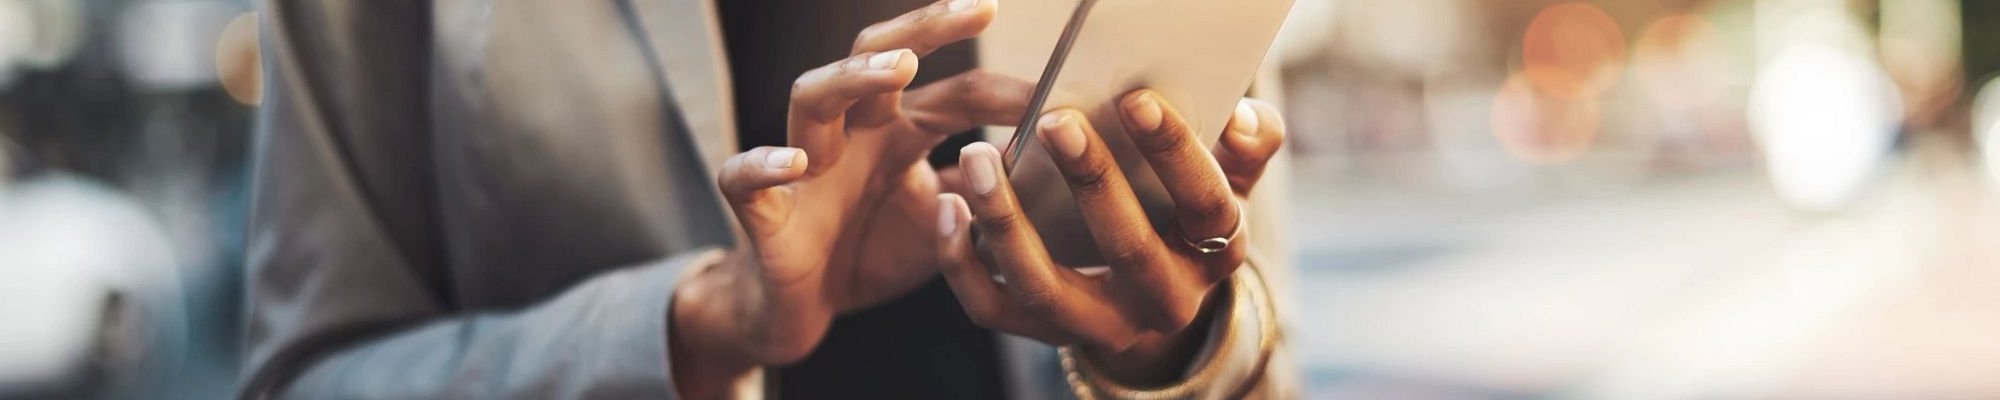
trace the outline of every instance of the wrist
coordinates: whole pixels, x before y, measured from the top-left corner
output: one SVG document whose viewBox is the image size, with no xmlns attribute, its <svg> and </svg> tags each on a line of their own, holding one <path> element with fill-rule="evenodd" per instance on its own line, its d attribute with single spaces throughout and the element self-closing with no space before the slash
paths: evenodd
<svg viewBox="0 0 2000 400">
<path fill-rule="evenodd" d="M 757 365 L 749 353 L 735 322 L 736 302 L 732 297 L 744 292 L 732 289 L 732 264 L 739 259 L 731 256 L 689 276 L 675 288 L 669 312 L 669 363 L 673 379 L 682 398 L 715 398 L 724 393 L 739 379 L 754 370 Z"/>
<path fill-rule="evenodd" d="M 1098 348 L 1082 348 L 1083 355 L 1092 359 L 1099 366 L 1103 375 L 1115 381 L 1134 386 L 1165 386 L 1181 380 L 1206 344 L 1217 313 L 1218 303 L 1229 303 L 1225 300 L 1229 295 L 1227 284 L 1219 285 L 1206 296 L 1200 314 L 1186 327 L 1173 333 L 1151 333 L 1143 335 L 1133 346 L 1123 350 L 1113 350 Z"/>
</svg>

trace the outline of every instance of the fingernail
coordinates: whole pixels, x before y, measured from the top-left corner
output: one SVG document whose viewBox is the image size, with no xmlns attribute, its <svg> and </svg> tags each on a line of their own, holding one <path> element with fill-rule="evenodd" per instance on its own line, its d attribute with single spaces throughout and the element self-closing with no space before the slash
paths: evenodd
<svg viewBox="0 0 2000 400">
<path fill-rule="evenodd" d="M 940 236 L 950 236 L 956 233 L 958 222 L 958 202 L 955 195 L 946 193 L 938 195 L 939 206 L 938 221 L 938 232 Z"/>
<path fill-rule="evenodd" d="M 1248 101 L 1240 101 L 1235 109 L 1233 118 L 1236 122 L 1230 125 L 1239 128 L 1231 130 L 1234 133 L 1248 137 L 1253 137 L 1255 136 L 1259 126 L 1258 116 L 1255 110 Z"/>
<path fill-rule="evenodd" d="M 1078 122 L 1081 118 L 1075 110 L 1057 110 L 1044 115 L 1038 125 L 1046 142 L 1051 144 L 1057 152 L 1068 158 L 1073 159 L 1081 157 L 1087 145 L 1086 137 L 1078 126 Z"/>
<path fill-rule="evenodd" d="M 978 4 L 978 0 L 951 0 L 947 5 L 948 10 L 952 12 L 958 12 L 967 10 L 973 8 L 974 5 Z"/>
<path fill-rule="evenodd" d="M 773 151 L 766 156 L 765 164 L 768 168 L 781 170 L 791 168 L 800 152 L 796 149 L 787 148 Z"/>
<path fill-rule="evenodd" d="M 999 177 L 996 166 L 997 162 L 997 151 L 989 144 L 982 142 L 966 146 L 963 150 L 969 156 L 963 166 L 966 175 L 966 179 L 972 190 L 982 195 L 991 194 L 996 187 Z"/>
<path fill-rule="evenodd" d="M 879 53 L 869 58 L 869 64 L 870 68 L 880 70 L 888 70 L 896 68 L 900 63 L 900 61 L 906 51 L 898 49 Z"/>
<path fill-rule="evenodd" d="M 1158 94 L 1151 92 L 1146 92 L 1136 97 L 1127 111 L 1135 124 L 1135 128 L 1147 131 L 1153 131 L 1159 129 L 1163 119 L 1163 113 Z"/>
</svg>

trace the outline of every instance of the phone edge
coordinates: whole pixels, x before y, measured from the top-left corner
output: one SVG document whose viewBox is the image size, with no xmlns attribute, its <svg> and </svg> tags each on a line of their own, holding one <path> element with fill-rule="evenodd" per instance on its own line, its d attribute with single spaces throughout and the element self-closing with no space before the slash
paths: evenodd
<svg viewBox="0 0 2000 400">
<path fill-rule="evenodd" d="M 1025 154 L 1026 144 L 1032 142 L 1038 135 L 1037 123 L 1048 98 L 1071 49 L 1079 36 L 1084 23 L 1097 0 L 1080 0 L 1078 7 L 1073 13 L 1055 47 L 1045 68 L 1038 81 L 1027 110 L 1010 141 L 1003 157 L 1003 172 L 1010 176 L 1020 158 Z"/>
</svg>

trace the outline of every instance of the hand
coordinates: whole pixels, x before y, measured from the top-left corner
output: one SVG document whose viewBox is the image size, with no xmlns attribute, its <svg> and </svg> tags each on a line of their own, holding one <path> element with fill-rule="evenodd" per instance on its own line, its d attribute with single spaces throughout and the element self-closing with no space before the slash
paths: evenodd
<svg viewBox="0 0 2000 400">
<path fill-rule="evenodd" d="M 1041 119 L 1042 142 L 1071 188 L 1092 238 L 1109 263 L 1109 273 L 1095 277 L 1052 263 L 1040 236 L 1024 217 L 1014 192 L 1001 171 L 998 151 L 983 142 L 965 148 L 960 162 L 970 189 L 963 196 L 941 194 L 938 241 L 944 274 L 969 315 L 981 325 L 1059 345 L 1077 345 L 1107 365 L 1108 373 L 1123 381 L 1171 381 L 1192 357 L 1202 329 L 1186 329 L 1201 317 L 1210 292 L 1245 262 L 1248 234 L 1240 231 L 1223 251 L 1204 254 L 1186 241 L 1228 236 L 1242 224 L 1241 199 L 1248 194 L 1283 141 L 1284 125 L 1274 109 L 1257 101 L 1242 101 L 1215 150 L 1210 151 L 1176 111 L 1153 92 L 1140 90 L 1127 95 L 1119 102 L 1124 128 L 1166 188 L 1176 207 L 1175 227 L 1164 234 L 1155 231 L 1109 150 L 1082 114 L 1073 110 L 1054 110 Z M 994 265 L 990 266 L 975 254 L 969 224 L 980 230 Z M 996 266 L 1004 284 L 991 279 Z"/>
<path fill-rule="evenodd" d="M 930 150 L 951 134 L 981 126 L 1012 123 L 1025 111 L 1032 84 L 975 71 L 906 92 L 922 57 L 944 45 L 970 38 L 984 30 L 996 12 L 995 0 L 956 0 L 937 3 L 862 31 L 849 58 L 804 73 L 794 84 L 788 119 L 789 147 L 762 147 L 731 157 L 719 172 L 718 185 L 740 222 L 743 238 L 723 263 L 678 288 L 674 308 L 676 373 L 684 389 L 759 365 L 786 364 L 805 358 L 819 342 L 834 316 L 899 297 L 934 275 L 937 259 L 934 246 L 908 244 L 928 242 L 936 213 L 935 196 L 942 190 L 938 174 L 924 161 Z"/>
</svg>

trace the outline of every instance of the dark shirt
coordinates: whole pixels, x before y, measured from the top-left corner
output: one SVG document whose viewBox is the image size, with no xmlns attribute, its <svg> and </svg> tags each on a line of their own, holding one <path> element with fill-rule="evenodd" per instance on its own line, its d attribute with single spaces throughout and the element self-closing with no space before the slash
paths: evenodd
<svg viewBox="0 0 2000 400">
<path fill-rule="evenodd" d="M 778 398 L 845 398 L 857 393 L 870 393 L 871 398 L 905 398 L 996 399 L 1005 397 L 994 333 L 972 324 L 945 283 L 938 278 L 905 297 L 876 308 L 837 319 L 820 347 L 803 363 L 776 371 L 774 386 Z M 738 0 L 718 2 L 731 68 L 738 115 L 739 142 L 745 149 L 786 143 L 786 117 L 791 85 L 802 72 L 846 58 L 856 35 L 863 28 L 929 4 L 927 0 L 830 1 Z M 923 59 L 914 87 L 968 71 L 976 63 L 970 42 L 945 47 Z M 956 161 L 956 149 L 976 137 L 967 133 L 941 145 L 932 162 L 947 163 Z"/>
</svg>

